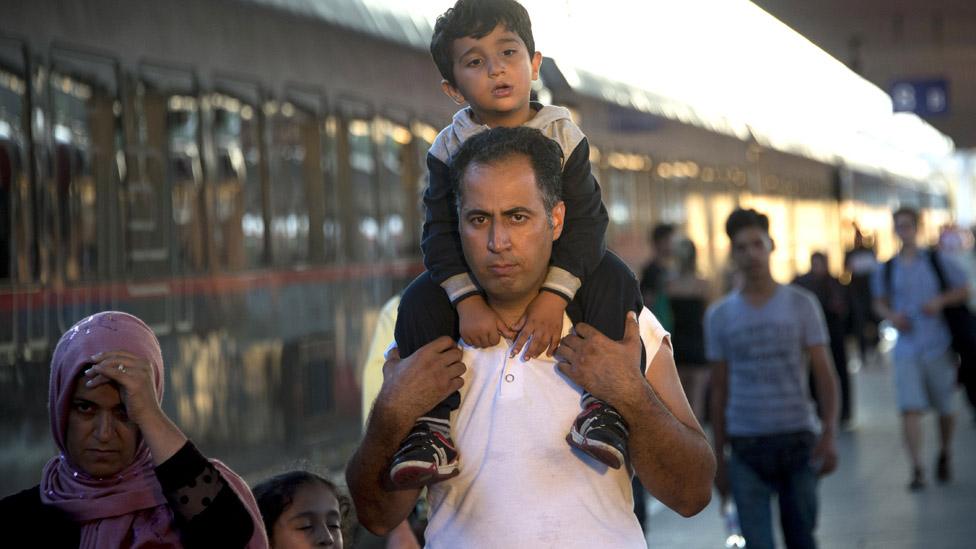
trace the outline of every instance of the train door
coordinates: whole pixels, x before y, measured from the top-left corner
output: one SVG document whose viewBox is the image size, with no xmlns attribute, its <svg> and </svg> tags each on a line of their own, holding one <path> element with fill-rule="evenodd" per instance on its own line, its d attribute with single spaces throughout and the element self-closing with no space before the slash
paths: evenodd
<svg viewBox="0 0 976 549">
<path fill-rule="evenodd" d="M 192 72 L 179 68 L 144 64 L 139 67 L 138 78 L 131 101 L 136 114 L 134 134 L 136 138 L 128 150 L 133 157 L 132 178 L 127 190 L 129 250 L 129 268 L 134 281 L 131 287 L 140 299 L 134 301 L 132 307 L 159 334 L 191 331 L 194 323 L 193 297 L 189 278 L 207 269 L 210 241 L 207 231 L 203 168 L 200 151 L 200 127 L 201 117 L 196 78 Z"/>
<path fill-rule="evenodd" d="M 120 152 L 122 148 L 121 105 L 119 89 L 119 67 L 115 60 L 98 55 L 56 48 L 51 53 L 49 76 L 47 82 L 48 125 L 51 165 L 46 194 L 54 208 L 52 235 L 56 270 L 65 290 L 56 291 L 59 333 L 85 315 L 117 306 L 120 297 L 113 284 L 121 271 L 122 227 L 118 197 L 125 168 Z"/>
<path fill-rule="evenodd" d="M 11 480 L 37 474 L 39 464 L 34 456 L 50 451 L 49 421 L 44 398 L 37 398 L 48 384 L 49 325 L 40 278 L 35 208 L 37 193 L 32 137 L 32 83 L 31 64 L 25 44 L 17 41 L 0 38 L 0 396 L 0 432 L 4 432 L 4 443 L 0 445 L 0 461 Z M 39 109 L 36 116 L 43 121 L 43 111 Z"/>
<path fill-rule="evenodd" d="M 373 112 L 368 104 L 352 98 L 340 98 L 337 102 L 338 127 L 336 145 L 339 185 L 338 189 L 339 203 L 343 206 L 340 216 L 343 233 L 343 276 L 338 284 L 342 289 L 342 295 L 337 297 L 337 314 L 343 319 L 338 325 L 337 341 L 342 345 L 338 350 L 340 359 L 345 366 L 352 367 L 364 356 L 367 340 L 380 304 L 388 297 L 389 288 L 381 289 L 377 281 L 381 258 L 379 242 L 379 205 L 376 150 L 373 139 Z"/>
<path fill-rule="evenodd" d="M 28 106 L 28 78 L 26 48 L 18 41 L 0 39 L 0 366 L 12 365 L 21 353 L 28 329 L 28 319 L 34 312 L 25 296 L 36 280 L 34 258 L 32 181 L 30 176 L 29 137 L 30 112 Z"/>
</svg>

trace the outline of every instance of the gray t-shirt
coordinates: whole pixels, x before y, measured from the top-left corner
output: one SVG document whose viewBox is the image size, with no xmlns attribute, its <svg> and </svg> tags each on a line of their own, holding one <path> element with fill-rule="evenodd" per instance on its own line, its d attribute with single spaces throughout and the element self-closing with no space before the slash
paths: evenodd
<svg viewBox="0 0 976 549">
<path fill-rule="evenodd" d="M 814 295 L 807 290 L 794 286 L 779 285 L 772 297 L 760 307 L 754 307 L 736 290 L 707 309 L 705 326 L 707 358 L 711 361 L 725 361 L 728 366 L 728 395 L 726 409 L 726 432 L 732 436 L 757 436 L 806 431 L 818 433 L 820 426 L 810 393 L 807 349 L 812 346 L 828 344 L 828 337 L 823 312 Z"/>
<path fill-rule="evenodd" d="M 932 267 L 929 251 L 919 251 L 910 262 L 900 255 L 895 257 L 890 267 L 886 264 L 875 271 L 872 280 L 872 293 L 874 297 L 887 298 L 892 310 L 906 315 L 912 326 L 911 330 L 899 333 L 893 353 L 897 358 L 931 360 L 945 354 L 951 345 L 951 333 L 942 313 L 928 316 L 922 310 L 924 304 L 942 292 L 937 275 Z M 936 256 L 949 289 L 961 288 L 967 285 L 964 271 L 955 261 L 939 252 Z"/>
</svg>

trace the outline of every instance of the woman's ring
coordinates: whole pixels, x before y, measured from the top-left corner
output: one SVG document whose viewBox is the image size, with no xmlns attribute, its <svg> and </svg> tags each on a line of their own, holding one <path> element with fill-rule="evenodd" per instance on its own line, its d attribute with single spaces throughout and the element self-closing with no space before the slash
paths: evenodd
<svg viewBox="0 0 976 549">
<path fill-rule="evenodd" d="M 120 363 L 117 366 L 118 371 L 121 373 L 125 373 L 126 371 L 124 364 Z"/>
</svg>

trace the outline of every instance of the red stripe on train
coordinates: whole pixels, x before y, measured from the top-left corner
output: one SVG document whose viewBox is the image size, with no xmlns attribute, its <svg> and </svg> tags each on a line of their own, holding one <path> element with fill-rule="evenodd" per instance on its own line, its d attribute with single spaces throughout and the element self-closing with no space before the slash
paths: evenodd
<svg viewBox="0 0 976 549">
<path fill-rule="evenodd" d="M 104 299 L 128 300 L 157 298 L 169 295 L 218 295 L 240 293 L 261 288 L 279 288 L 297 284 L 322 283 L 395 276 L 401 277 L 415 276 L 423 271 L 423 263 L 413 260 L 404 260 L 381 263 L 358 264 L 324 267 L 312 267 L 300 270 L 275 270 L 212 274 L 178 278 L 165 278 L 140 281 L 121 281 L 85 283 L 57 288 L 49 287 L 18 290 L 0 290 L 0 311 L 7 312 L 19 309 L 69 305 Z"/>
</svg>

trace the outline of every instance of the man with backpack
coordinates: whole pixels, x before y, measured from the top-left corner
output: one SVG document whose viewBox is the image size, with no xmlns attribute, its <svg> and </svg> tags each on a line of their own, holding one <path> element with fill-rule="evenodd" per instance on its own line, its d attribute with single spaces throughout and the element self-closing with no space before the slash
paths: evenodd
<svg viewBox="0 0 976 549">
<path fill-rule="evenodd" d="M 949 258 L 933 250 L 920 248 L 918 242 L 919 212 L 913 208 L 903 207 L 893 213 L 895 231 L 902 243 L 901 251 L 875 272 L 872 284 L 875 312 L 898 330 L 898 338 L 893 353 L 893 366 L 897 403 L 901 413 L 904 441 L 913 469 L 908 489 L 915 491 L 925 487 L 925 474 L 922 462 L 922 416 L 930 408 L 939 414 L 940 449 L 936 463 L 936 478 L 943 483 L 951 479 L 951 445 L 955 419 L 954 398 L 957 376 L 957 353 L 953 348 L 953 335 L 944 313 L 965 303 L 968 298 L 968 289 L 964 271 Z"/>
</svg>

